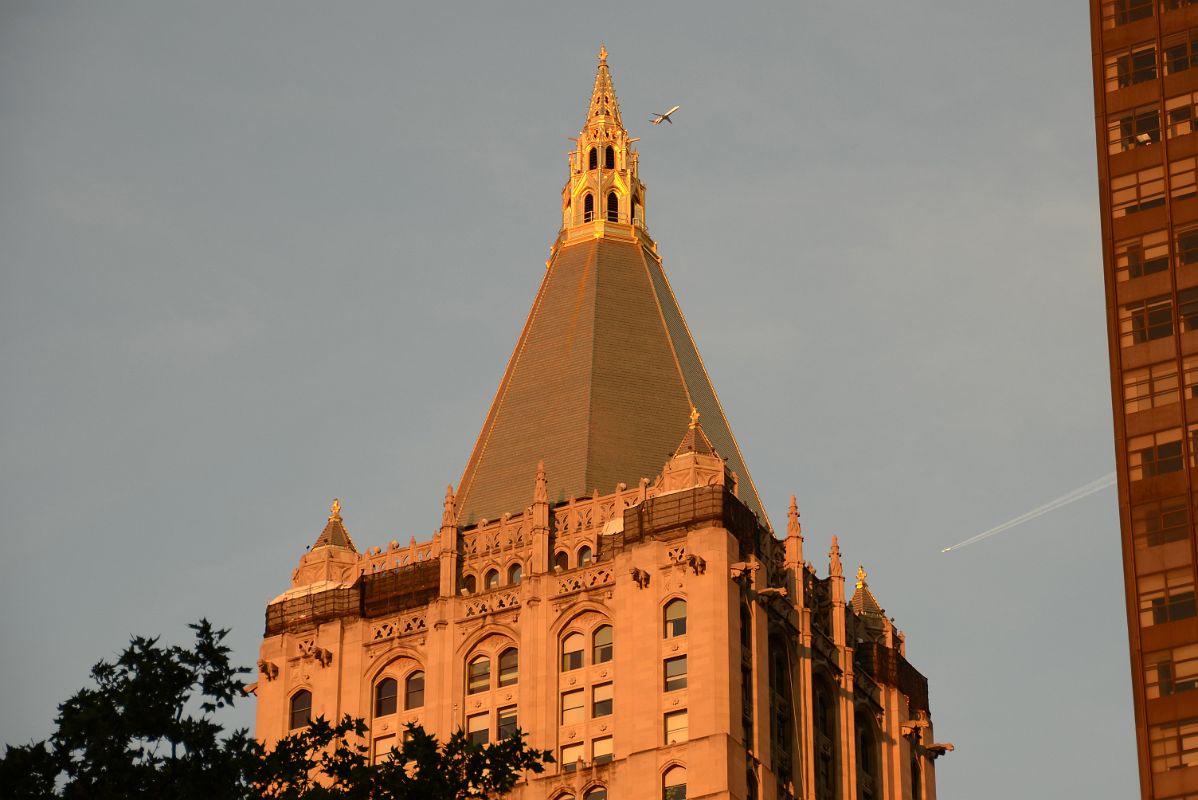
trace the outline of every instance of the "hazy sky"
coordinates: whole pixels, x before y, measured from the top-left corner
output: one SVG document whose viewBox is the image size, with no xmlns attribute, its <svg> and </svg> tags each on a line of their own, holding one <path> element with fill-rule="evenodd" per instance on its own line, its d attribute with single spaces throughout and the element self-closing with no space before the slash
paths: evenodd
<svg viewBox="0 0 1198 800">
<path fill-rule="evenodd" d="M 429 536 L 439 524 L 444 484 L 457 482 L 536 290 L 557 228 L 567 149 L 584 121 L 600 42 L 605 43 L 624 119 L 640 150 L 649 226 L 763 500 L 780 528 L 790 493 L 798 495 L 809 557 L 824 571 L 830 535 L 839 534 L 848 570 L 864 562 L 876 595 L 908 636 L 908 656 L 929 678 L 936 738 L 958 748 L 936 764 L 942 798 L 1070 797 L 1122 800 L 1137 791 L 1115 491 L 1110 489 L 956 553 L 939 551 L 1112 471 L 1113 458 L 1095 167 L 1088 19 L 1085 3 L 1032 1 L 799 2 L 747 8 L 727 3 L 0 3 L 0 494 L 4 523 L 0 561 L 0 742 L 46 737 L 58 703 L 85 683 L 89 666 L 141 632 L 181 642 L 200 615 L 229 628 L 240 663 L 255 663 L 266 601 L 286 588 L 296 561 L 321 530 L 334 495 L 360 547 Z M 674 126 L 649 126 L 649 115 L 681 103 Z M 250 725 L 249 702 L 234 717 Z"/>
</svg>

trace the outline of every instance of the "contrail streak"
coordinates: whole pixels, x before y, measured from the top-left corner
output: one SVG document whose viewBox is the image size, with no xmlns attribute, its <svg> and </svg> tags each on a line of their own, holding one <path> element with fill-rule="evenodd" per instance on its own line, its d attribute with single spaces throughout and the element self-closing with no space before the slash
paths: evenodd
<svg viewBox="0 0 1198 800">
<path fill-rule="evenodd" d="M 959 543 L 943 549 L 941 553 L 946 553 L 972 544 L 1029 521 L 1116 484 L 1116 474 L 1112 473 L 1084 485 L 1062 496 L 1035 508 L 1015 518 L 1001 524 Z"/>
</svg>

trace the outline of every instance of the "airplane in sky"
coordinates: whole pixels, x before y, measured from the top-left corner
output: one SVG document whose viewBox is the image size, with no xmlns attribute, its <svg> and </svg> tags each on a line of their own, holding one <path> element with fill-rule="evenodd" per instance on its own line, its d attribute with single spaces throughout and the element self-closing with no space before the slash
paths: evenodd
<svg viewBox="0 0 1198 800">
<path fill-rule="evenodd" d="M 651 124 L 658 125 L 663 121 L 672 124 L 671 115 L 679 109 L 680 105 L 675 105 L 666 112 L 657 114 L 651 120 Z"/>
</svg>

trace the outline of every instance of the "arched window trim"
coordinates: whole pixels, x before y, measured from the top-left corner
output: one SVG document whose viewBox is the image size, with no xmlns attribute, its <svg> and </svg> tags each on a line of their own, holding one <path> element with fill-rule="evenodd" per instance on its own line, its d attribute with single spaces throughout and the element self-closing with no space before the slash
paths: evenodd
<svg viewBox="0 0 1198 800">
<path fill-rule="evenodd" d="M 591 633 L 592 657 L 591 665 L 602 663 L 606 663 L 612 660 L 614 652 L 614 626 L 609 623 L 605 622 L 595 626 Z M 599 644 L 599 634 L 606 629 L 608 632 L 609 640 L 604 644 Z M 605 647 L 607 652 L 601 652 L 601 647 Z M 601 656 L 606 656 L 601 660 Z"/>
<path fill-rule="evenodd" d="M 594 199 L 594 195 L 588 192 L 584 196 L 584 209 L 583 213 L 584 215 L 583 222 L 589 222 L 593 221 L 595 216 Z"/>
<path fill-rule="evenodd" d="M 485 571 L 483 582 L 484 591 L 488 591 L 499 588 L 501 580 L 499 570 L 493 567 Z"/>
<path fill-rule="evenodd" d="M 521 562 L 517 561 L 508 566 L 506 573 L 507 584 L 510 586 L 519 584 L 522 580 L 523 566 Z"/>
<path fill-rule="evenodd" d="M 514 646 L 509 646 L 500 651 L 497 656 L 496 661 L 498 666 L 496 683 L 498 687 L 504 687 L 517 684 L 519 680 L 519 650 Z M 506 679 L 504 673 L 506 664 L 504 663 L 505 657 L 510 653 L 515 657 L 516 661 L 514 666 L 515 672 L 514 677 Z"/>
<path fill-rule="evenodd" d="M 593 562 L 593 551 L 589 544 L 583 544 L 576 552 L 576 563 L 578 567 L 587 566 Z M 585 553 L 585 561 L 584 558 L 584 551 Z"/>
<path fill-rule="evenodd" d="M 597 169 L 599 161 L 598 156 L 598 149 L 595 147 L 591 147 L 588 156 L 588 169 L 591 170 Z"/>
<path fill-rule="evenodd" d="M 609 145 L 604 149 L 604 163 L 605 169 L 615 169 L 615 151 L 613 146 Z"/>
<path fill-rule="evenodd" d="M 605 784 L 599 783 L 595 783 L 585 788 L 582 793 L 583 800 L 595 800 L 594 793 L 598 791 L 602 791 L 606 792 L 608 788 Z"/>
<path fill-rule="evenodd" d="M 460 587 L 461 591 L 473 594 L 477 592 L 477 578 L 472 574 L 466 573 L 461 576 L 461 583 Z"/>
<path fill-rule="evenodd" d="M 492 680 L 492 659 L 490 653 L 477 653 L 466 661 L 466 694 L 482 694 L 490 691 Z M 482 662 L 486 662 L 485 674 L 480 666 L 476 668 Z M 476 674 L 479 681 L 485 680 L 485 682 L 474 683 Z"/>
<path fill-rule="evenodd" d="M 587 647 L 587 636 L 581 631 L 577 629 L 570 629 L 563 632 L 560 639 L 559 652 L 560 656 L 559 663 L 562 672 L 568 672 L 583 668 L 585 664 L 585 655 Z M 579 646 L 576 650 L 567 650 L 567 645 L 573 637 L 577 637 Z M 578 653 L 576 665 L 573 659 L 567 663 L 567 653 L 571 654 Z"/>
<path fill-rule="evenodd" d="M 606 221 L 615 222 L 619 221 L 619 196 L 617 192 L 613 191 L 608 193 L 606 203 Z"/>
<path fill-rule="evenodd" d="M 564 550 L 559 550 L 554 553 L 553 564 L 555 570 L 559 568 L 564 571 L 569 569 L 569 563 L 570 555 L 568 551 Z"/>
<path fill-rule="evenodd" d="M 663 638 L 668 639 L 681 637 L 686 635 L 689 612 L 689 604 L 687 598 L 680 596 L 674 596 L 666 600 L 662 607 Z M 671 609 L 677 608 L 680 603 L 682 611 L 680 631 L 675 632 L 679 626 L 670 624 L 674 621 L 670 618 Z"/>
<path fill-rule="evenodd" d="M 672 786 L 681 786 L 685 787 L 687 784 L 687 767 L 683 764 L 676 762 L 672 762 L 664 767 L 661 772 L 659 784 L 661 789 L 661 797 L 665 800 L 673 800 L 674 795 L 667 795 L 667 789 Z M 675 776 L 675 780 L 679 777 L 683 778 L 681 783 L 667 784 L 667 778 L 676 770 L 681 772 L 681 776 Z M 685 790 L 680 797 L 685 798 Z"/>
</svg>

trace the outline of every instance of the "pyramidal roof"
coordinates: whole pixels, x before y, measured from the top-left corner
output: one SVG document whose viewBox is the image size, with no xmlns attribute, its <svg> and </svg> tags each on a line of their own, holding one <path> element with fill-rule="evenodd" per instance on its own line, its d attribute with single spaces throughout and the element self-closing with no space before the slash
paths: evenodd
<svg viewBox="0 0 1198 800">
<path fill-rule="evenodd" d="M 641 478 L 655 478 L 685 436 L 694 449 L 714 449 L 737 475 L 740 499 L 768 526 L 768 521 L 738 447 L 641 217 L 622 223 L 567 213 L 544 277 L 459 484 L 455 499 L 459 524 L 466 526 L 523 510 L 531 503 L 539 462 L 543 462 L 549 503 L 614 491 L 619 482 L 634 487 Z M 635 153 L 628 146 L 603 51 L 579 150 L 612 142 L 622 148 L 617 169 L 586 171 L 583 158 L 573 159 L 563 205 L 568 208 L 587 193 L 640 192 Z M 702 414 L 703 430 L 695 437 L 692 413 Z"/>
<path fill-rule="evenodd" d="M 341 506 L 338 499 L 334 499 L 330 509 L 330 513 L 327 524 L 313 545 L 312 550 L 326 546 L 345 548 L 357 553 L 356 548 L 343 523 L 340 513 Z"/>
</svg>

